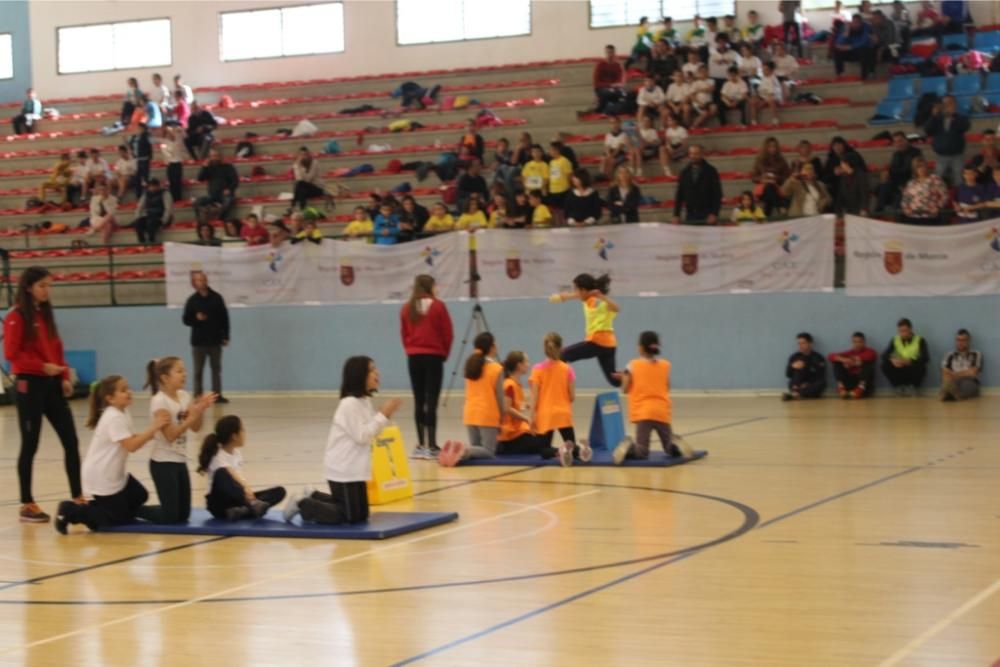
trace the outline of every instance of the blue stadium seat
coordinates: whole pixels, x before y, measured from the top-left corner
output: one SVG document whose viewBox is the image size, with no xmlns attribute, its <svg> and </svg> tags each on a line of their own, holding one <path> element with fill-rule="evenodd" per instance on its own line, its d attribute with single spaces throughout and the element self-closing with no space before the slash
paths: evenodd
<svg viewBox="0 0 1000 667">
<path fill-rule="evenodd" d="M 880 125 L 897 123 L 903 118 L 903 100 L 895 100 L 887 99 L 880 102 L 876 107 L 875 116 L 880 118 L 873 118 L 868 121 L 872 125 Z"/>
<path fill-rule="evenodd" d="M 912 98 L 914 95 L 914 78 L 890 78 L 888 90 L 885 100 L 903 100 Z"/>
<path fill-rule="evenodd" d="M 978 73 L 974 74 L 963 74 L 955 77 L 952 82 L 952 90 L 955 95 L 974 95 L 980 93 L 981 89 L 981 76 Z"/>
<path fill-rule="evenodd" d="M 974 37 L 973 44 L 973 49 L 979 51 L 985 52 L 993 54 L 1000 50 L 1000 31 L 991 31 L 987 32 L 977 32 Z"/>
<path fill-rule="evenodd" d="M 957 95 L 955 98 L 958 112 L 967 116 L 972 113 L 973 105 L 977 95 Z"/>
<path fill-rule="evenodd" d="M 940 76 L 942 77 L 933 77 L 923 78 L 921 81 L 921 94 L 924 94 L 932 92 L 941 97 L 948 93 L 948 81 L 946 77 Z"/>
<path fill-rule="evenodd" d="M 987 75 L 985 90 L 988 93 L 1000 92 L 1000 72 L 993 72 Z"/>
</svg>

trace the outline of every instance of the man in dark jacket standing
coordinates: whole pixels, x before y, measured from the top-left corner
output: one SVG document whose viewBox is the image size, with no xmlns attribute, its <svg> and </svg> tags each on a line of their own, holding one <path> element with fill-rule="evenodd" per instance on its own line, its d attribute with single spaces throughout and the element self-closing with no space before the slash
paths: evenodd
<svg viewBox="0 0 1000 667">
<path fill-rule="evenodd" d="M 207 276 L 203 271 L 192 272 L 191 281 L 195 291 L 186 302 L 183 317 L 184 325 L 191 327 L 191 336 L 192 354 L 194 365 L 194 380 L 195 396 L 200 396 L 204 392 L 202 379 L 206 357 L 210 361 L 212 391 L 218 395 L 217 403 L 224 404 L 229 402 L 222 395 L 221 371 L 222 347 L 227 346 L 230 338 L 230 326 L 227 307 L 222 296 L 209 287 Z"/>
<path fill-rule="evenodd" d="M 235 202 L 235 194 L 239 184 L 239 176 L 232 164 L 223 161 L 219 149 L 213 148 L 209 153 L 209 157 L 197 176 L 198 181 L 207 184 L 207 195 L 198 198 L 195 202 L 194 207 L 197 220 L 200 225 L 209 221 L 206 208 L 217 208 L 214 212 L 214 218 L 225 219 Z"/>
<path fill-rule="evenodd" d="M 945 95 L 941 102 L 933 107 L 932 114 L 924 129 L 927 136 L 932 138 L 932 147 L 935 155 L 936 165 L 935 171 L 946 183 L 952 186 L 960 184 L 963 167 L 963 158 L 966 145 L 965 135 L 971 127 L 968 117 L 958 113 L 955 96 Z"/>
<path fill-rule="evenodd" d="M 911 164 L 914 158 L 923 157 L 920 149 L 912 145 L 905 134 L 899 130 L 892 134 L 894 149 L 888 168 L 880 174 L 880 183 L 878 187 L 878 199 L 876 209 L 881 211 L 888 207 L 898 210 L 903 189 L 912 177 L 912 169 Z"/>
<path fill-rule="evenodd" d="M 689 161 L 680 174 L 675 197 L 673 222 L 678 225 L 681 220 L 680 216 L 682 208 L 686 208 L 686 221 L 703 221 L 711 225 L 716 224 L 721 205 L 722 197 L 721 181 L 717 170 L 704 159 L 702 146 L 693 143 L 688 150 Z"/>
</svg>

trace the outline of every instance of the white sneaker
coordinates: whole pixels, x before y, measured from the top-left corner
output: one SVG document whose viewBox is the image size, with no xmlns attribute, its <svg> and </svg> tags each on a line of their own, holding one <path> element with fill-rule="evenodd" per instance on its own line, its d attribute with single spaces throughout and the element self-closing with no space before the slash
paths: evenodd
<svg viewBox="0 0 1000 667">
<path fill-rule="evenodd" d="M 618 466 L 622 465 L 628 454 L 633 444 L 631 438 L 625 438 L 619 443 L 613 451 L 612 456 L 614 465 Z"/>
<path fill-rule="evenodd" d="M 411 458 L 416 459 L 431 459 L 436 457 L 430 452 L 432 451 L 428 447 L 424 446 L 419 446 L 414 449 L 412 453 Z"/>
<path fill-rule="evenodd" d="M 584 463 L 588 463 L 592 460 L 593 456 L 593 450 L 586 441 L 581 441 L 578 446 L 579 446 L 579 455 L 580 461 Z"/>
<path fill-rule="evenodd" d="M 689 458 L 694 456 L 694 450 L 686 440 L 680 435 L 676 433 L 672 435 L 671 449 L 677 449 L 683 457 Z"/>
<path fill-rule="evenodd" d="M 564 442 L 559 450 L 559 454 L 560 462 L 563 467 L 571 467 L 573 464 L 573 452 L 575 445 L 571 442 Z"/>
<path fill-rule="evenodd" d="M 283 517 L 285 521 L 290 523 L 300 512 L 299 504 L 304 499 L 311 496 L 313 492 L 312 488 L 308 486 L 297 496 L 291 497 L 287 500 L 283 509 Z"/>
</svg>

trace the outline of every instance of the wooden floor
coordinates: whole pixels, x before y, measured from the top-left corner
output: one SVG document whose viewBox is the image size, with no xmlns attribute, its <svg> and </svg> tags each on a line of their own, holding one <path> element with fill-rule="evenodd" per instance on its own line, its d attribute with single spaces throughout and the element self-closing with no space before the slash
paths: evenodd
<svg viewBox="0 0 1000 667">
<path fill-rule="evenodd" d="M 773 398 L 698 397 L 675 400 L 676 429 L 711 454 L 705 461 L 670 469 L 488 467 L 440 469 L 432 462 L 413 462 L 418 497 L 391 509 L 456 510 L 459 522 L 383 542 L 358 542 L 73 533 L 63 538 L 50 526 L 17 523 L 16 424 L 12 408 L 0 408 L 0 665 L 444 665 L 648 665 L 723 666 L 905 665 L 990 667 L 1000 656 L 1000 397 L 962 404 L 941 404 L 929 398 L 783 404 Z M 334 403 L 332 397 L 235 398 L 227 411 L 244 416 L 249 432 L 246 475 L 258 486 L 322 483 L 322 450 Z M 36 467 L 35 495 L 50 513 L 67 492 L 59 448 L 47 426 Z M 461 435 L 458 405 L 448 407 L 441 429 L 444 437 Z M 131 470 L 150 487 L 145 452 L 134 455 Z M 145 400 L 135 405 L 136 424 L 145 423 Z M 402 417 L 403 433 L 412 434 L 408 416 Z M 196 478 L 196 504 L 205 484 Z"/>
</svg>

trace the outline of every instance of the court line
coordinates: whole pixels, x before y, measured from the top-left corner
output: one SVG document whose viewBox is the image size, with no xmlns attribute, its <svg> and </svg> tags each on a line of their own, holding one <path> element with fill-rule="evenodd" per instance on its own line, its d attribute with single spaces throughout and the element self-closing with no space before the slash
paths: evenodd
<svg viewBox="0 0 1000 667">
<path fill-rule="evenodd" d="M 142 553 L 101 563 L 79 567 L 73 569 L 0 585 L 0 591 L 8 590 L 22 585 L 37 584 L 49 580 L 102 568 L 123 563 L 152 557 L 204 544 L 215 542 L 229 538 L 229 536 L 218 536 L 207 539 Z"/>
<path fill-rule="evenodd" d="M 528 506 L 477 521 L 421 535 L 411 539 L 375 547 L 342 557 L 316 563 L 259 580 L 245 583 L 220 591 L 192 598 L 173 604 L 139 612 L 123 617 L 81 628 L 57 635 L 0 650 L 0 655 L 21 651 L 128 622 L 152 615 L 156 615 L 234 593 L 243 590 L 295 577 L 320 568 L 354 560 L 453 533 L 462 531 L 552 505 L 600 493 L 599 488 L 586 491 Z"/>
<path fill-rule="evenodd" d="M 390 667 L 401 667 L 443 653 L 501 630 L 590 596 L 698 554 L 703 553 L 713 547 L 706 547 L 677 556 L 580 592 L 486 628 L 394 663 Z M 758 530 L 849 495 L 863 491 L 910 473 L 923 469 L 923 467 L 914 467 L 835 494 L 779 516 L 758 526 Z M 506 483 L 522 483 L 522 480 L 507 480 Z M 558 485 L 562 482 L 551 482 Z"/>
<path fill-rule="evenodd" d="M 879 667 L 894 667 L 929 640 L 964 615 L 985 601 L 1000 589 L 1000 579 L 997 579 L 989 586 L 982 590 L 911 641 L 887 659 L 880 663 Z"/>
</svg>

